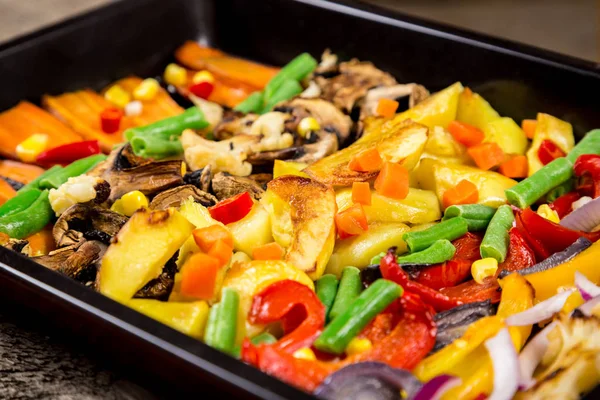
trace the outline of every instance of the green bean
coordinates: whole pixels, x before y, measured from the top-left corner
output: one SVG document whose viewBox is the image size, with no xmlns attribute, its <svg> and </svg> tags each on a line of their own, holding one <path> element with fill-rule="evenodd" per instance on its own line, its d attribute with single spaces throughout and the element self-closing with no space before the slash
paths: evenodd
<svg viewBox="0 0 600 400">
<path fill-rule="evenodd" d="M 501 205 L 490 222 L 480 246 L 480 253 L 482 258 L 492 257 L 496 259 L 499 263 L 504 261 L 506 257 L 509 240 L 509 233 L 514 221 L 514 216 L 511 207 L 507 205 Z"/>
<path fill-rule="evenodd" d="M 265 98 L 270 100 L 283 84 L 287 80 L 293 80 L 297 82 L 300 81 L 310 74 L 317 66 L 317 62 L 309 53 L 302 53 L 296 57 L 282 68 L 267 84 L 265 88 Z"/>
<path fill-rule="evenodd" d="M 0 218 L 0 232 L 8 234 L 10 238 L 22 239 L 39 231 L 51 221 L 54 214 L 48 199 L 49 190 L 44 190 L 34 202 L 29 207 L 22 211 Z"/>
<path fill-rule="evenodd" d="M 358 268 L 349 266 L 343 269 L 341 278 L 334 302 L 329 312 L 329 319 L 333 320 L 347 309 L 352 301 L 360 295 L 362 288 L 362 283 L 360 277 L 360 271 Z"/>
<path fill-rule="evenodd" d="M 50 176 L 63 169 L 63 167 L 58 165 L 55 165 L 47 170 L 39 176 L 18 190 L 18 194 L 19 193 L 25 192 L 32 189 L 40 189 L 39 185 L 42 180 Z"/>
<path fill-rule="evenodd" d="M 552 161 L 546 165 L 529 177 L 523 180 L 516 185 L 510 188 L 505 190 L 506 197 L 510 203 L 524 209 L 539 199 L 556 186 L 560 185 L 570 179 L 573 173 L 573 163 L 568 159 L 563 156 Z"/>
<path fill-rule="evenodd" d="M 595 154 L 600 155 L 600 129 L 595 129 L 590 131 L 589 131 L 569 153 L 566 157 L 571 163 L 575 163 L 578 157 L 584 154 Z"/>
<path fill-rule="evenodd" d="M 108 156 L 101 154 L 97 154 L 73 162 L 67 166 L 61 169 L 41 180 L 39 184 L 40 188 L 45 189 L 58 188 L 70 178 L 82 175 L 86 173 L 93 168 L 99 163 L 105 160 Z"/>
<path fill-rule="evenodd" d="M 379 279 L 370 286 L 358 297 L 351 303 L 347 309 L 330 323 L 314 343 L 314 347 L 320 350 L 336 354 L 341 354 L 353 338 L 378 314 L 399 297 L 402 293 L 402 288 L 398 285 L 390 281 Z"/>
<path fill-rule="evenodd" d="M 467 223 L 469 232 L 474 232 L 485 231 L 487 228 L 491 219 L 489 220 L 468 219 L 464 218 Z"/>
<path fill-rule="evenodd" d="M 156 135 L 149 135 L 133 136 L 130 142 L 134 153 L 140 157 L 160 159 L 184 153 L 183 152 L 183 148 L 181 143 L 178 139 L 172 140 L 165 140 Z"/>
<path fill-rule="evenodd" d="M 428 247 L 438 240 L 442 239 L 453 240 L 463 236 L 468 230 L 468 223 L 463 217 L 455 217 L 439 223 L 431 227 L 421 231 L 413 231 L 405 233 L 402 238 L 406 243 L 411 253 L 426 249 Z"/>
<path fill-rule="evenodd" d="M 549 191 L 546 196 L 545 200 L 548 204 L 554 201 L 558 198 L 574 190 L 574 183 L 575 185 L 574 179 L 570 179 L 565 182 Z"/>
<path fill-rule="evenodd" d="M 24 192 L 18 192 L 16 196 L 6 201 L 0 208 L 0 217 L 6 217 L 24 210 L 31 206 L 40 196 L 42 192 L 37 189 L 32 188 Z"/>
<path fill-rule="evenodd" d="M 209 124 L 205 118 L 203 112 L 197 107 L 190 107 L 181 114 L 160 120 L 145 126 L 127 129 L 124 133 L 124 137 L 129 141 L 135 136 L 150 135 L 157 135 L 166 140 L 172 140 L 179 137 L 185 129 L 191 129 L 198 130 L 206 128 Z"/>
<path fill-rule="evenodd" d="M 373 264 L 379 265 L 381 261 L 381 260 L 386 254 L 386 252 L 382 252 L 376 255 L 377 256 L 372 257 L 369 263 L 369 265 L 375 265 Z"/>
<path fill-rule="evenodd" d="M 269 97 L 267 97 L 267 101 L 264 107 L 261 112 L 263 114 L 272 110 L 272 109 L 277 103 L 288 100 L 295 96 L 299 94 L 303 91 L 302 87 L 297 81 L 288 79 L 282 83 L 280 87 Z"/>
<path fill-rule="evenodd" d="M 455 217 L 462 217 L 466 219 L 485 220 L 490 220 L 493 216 L 496 210 L 496 209 L 492 207 L 479 204 L 469 204 L 465 205 L 453 205 L 448 207 L 445 211 L 444 218 L 449 219 Z"/>
<path fill-rule="evenodd" d="M 263 332 L 254 337 L 250 340 L 252 344 L 256 345 L 265 344 L 272 344 L 276 342 L 277 342 L 277 338 L 276 338 L 271 334 L 267 332 Z"/>
<path fill-rule="evenodd" d="M 432 264 L 441 263 L 451 259 L 454 255 L 456 251 L 455 246 L 448 240 L 442 239 L 437 241 L 424 250 L 403 256 L 397 257 L 398 264 Z"/>
<path fill-rule="evenodd" d="M 245 113 L 257 113 L 261 111 L 263 107 L 263 93 L 260 91 L 256 91 L 251 94 L 243 101 L 234 107 L 234 110 Z"/>
<path fill-rule="evenodd" d="M 327 319 L 335 299 L 338 287 L 338 280 L 336 276 L 332 274 L 326 274 L 319 278 L 316 282 L 316 292 L 317 296 L 321 301 L 325 307 L 325 315 Z"/>
<path fill-rule="evenodd" d="M 239 296 L 237 292 L 230 288 L 224 288 L 222 291 L 221 301 L 216 306 L 216 310 L 213 308 L 209 314 L 204 340 L 206 344 L 214 348 L 229 354 L 233 354 L 235 350 L 235 340 L 238 316 L 239 300 Z"/>
</svg>

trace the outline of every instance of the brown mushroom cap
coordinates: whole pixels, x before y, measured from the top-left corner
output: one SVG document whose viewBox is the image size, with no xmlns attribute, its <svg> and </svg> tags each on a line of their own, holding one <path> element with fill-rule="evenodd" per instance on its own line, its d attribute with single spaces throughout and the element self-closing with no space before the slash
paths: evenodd
<svg viewBox="0 0 600 400">
<path fill-rule="evenodd" d="M 261 198 L 265 191 L 260 183 L 250 177 L 240 177 L 231 175 L 227 173 L 219 172 L 213 177 L 212 184 L 213 191 L 219 201 L 229 198 L 244 192 L 249 192 L 251 196 L 257 200 Z"/>
<path fill-rule="evenodd" d="M 206 207 L 215 205 L 218 201 L 216 197 L 209 193 L 203 191 L 192 185 L 182 185 L 162 192 L 155 196 L 149 206 L 152 210 L 164 210 L 170 207 L 178 208 L 181 204 L 184 201 L 191 197 L 197 202 Z"/>
<path fill-rule="evenodd" d="M 107 243 L 120 229 L 127 222 L 128 218 L 122 215 L 107 209 L 88 203 L 76 204 L 67 209 L 58 219 L 53 228 L 53 234 L 57 247 L 71 246 L 80 243 L 86 234 L 91 239 L 101 239 Z"/>
</svg>

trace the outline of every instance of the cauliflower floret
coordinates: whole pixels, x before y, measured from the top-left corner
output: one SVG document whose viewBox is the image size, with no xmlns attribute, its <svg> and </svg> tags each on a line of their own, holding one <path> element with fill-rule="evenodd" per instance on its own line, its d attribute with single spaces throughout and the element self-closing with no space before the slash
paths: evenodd
<svg viewBox="0 0 600 400">
<path fill-rule="evenodd" d="M 239 135 L 227 140 L 219 141 L 213 141 L 207 140 L 199 136 L 190 130 L 185 130 L 181 136 L 181 140 L 184 151 L 185 160 L 192 170 L 201 169 L 210 164 L 213 172 L 225 172 L 239 176 L 248 176 L 252 171 L 252 166 L 245 159 L 252 145 L 258 143 L 259 138 L 246 135 Z"/>
<path fill-rule="evenodd" d="M 261 137 L 261 141 L 252 147 L 252 151 L 256 152 L 276 150 L 287 148 L 292 146 L 294 141 L 293 136 L 289 133 L 283 133 L 285 121 L 291 116 L 289 114 L 278 112 L 269 112 L 259 117 L 253 124 L 249 133 L 252 135 Z"/>
<path fill-rule="evenodd" d="M 81 175 L 81 176 L 69 178 L 66 183 L 62 184 L 58 189 L 51 189 L 49 193 L 49 200 L 52 208 L 56 215 L 59 216 L 66 210 L 74 204 L 87 202 L 96 198 L 96 192 L 95 187 L 102 179 L 86 175 Z"/>
</svg>

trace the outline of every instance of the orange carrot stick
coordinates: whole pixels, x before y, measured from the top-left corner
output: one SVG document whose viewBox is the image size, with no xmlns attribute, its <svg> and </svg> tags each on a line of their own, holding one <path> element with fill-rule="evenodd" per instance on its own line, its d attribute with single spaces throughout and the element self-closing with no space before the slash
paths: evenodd
<svg viewBox="0 0 600 400">
<path fill-rule="evenodd" d="M 4 204 L 6 201 L 10 199 L 16 195 L 16 191 L 13 189 L 11 185 L 7 183 L 4 179 L 0 179 L 0 205 Z"/>
<path fill-rule="evenodd" d="M 30 182 L 36 178 L 44 172 L 44 169 L 33 165 L 15 161 L 7 160 L 0 160 L 0 176 L 9 178 L 18 182 L 26 184 Z"/>
</svg>

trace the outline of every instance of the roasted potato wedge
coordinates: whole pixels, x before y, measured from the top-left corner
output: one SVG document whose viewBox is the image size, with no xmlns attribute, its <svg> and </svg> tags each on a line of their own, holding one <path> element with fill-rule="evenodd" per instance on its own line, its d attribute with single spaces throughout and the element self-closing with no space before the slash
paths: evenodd
<svg viewBox="0 0 600 400">
<path fill-rule="evenodd" d="M 362 268 L 366 267 L 371 259 L 378 254 L 386 251 L 391 247 L 396 246 L 398 254 L 406 252 L 406 245 L 402 238 L 403 234 L 411 229 L 406 225 L 401 223 L 382 223 L 370 225 L 368 231 L 353 237 L 337 241 L 333 253 L 330 258 L 326 268 L 326 273 L 330 273 L 340 277 L 343 269 L 348 266 L 354 266 L 358 268 Z"/>
<path fill-rule="evenodd" d="M 270 216 L 273 236 L 276 242 L 288 250 L 283 259 L 309 275 L 313 280 L 321 276 L 333 249 L 336 234 L 334 219 L 336 208 L 335 194 L 332 188 L 310 179 L 296 176 L 284 176 L 270 181 L 262 201 Z"/>
<path fill-rule="evenodd" d="M 206 302 L 202 301 L 188 302 L 189 303 L 167 302 L 150 299 L 133 299 L 126 304 L 135 310 L 161 322 L 170 327 L 194 338 L 201 339 L 203 335 L 208 315 L 209 308 Z"/>
<path fill-rule="evenodd" d="M 214 225 L 216 224 L 223 225 L 221 222 L 217 221 L 212 218 L 208 209 L 201 204 L 194 201 L 194 199 L 190 197 L 189 199 L 184 201 L 180 207 L 179 211 L 187 220 L 193 224 L 195 228 L 202 228 Z M 179 269 L 191 253 L 198 252 L 199 248 L 194 240 L 193 236 L 190 235 L 181 247 L 178 254 L 177 265 Z"/>
<path fill-rule="evenodd" d="M 430 128 L 437 126 L 447 127 L 450 122 L 456 119 L 459 97 L 463 90 L 463 86 L 459 81 L 452 85 L 432 95 L 415 106 L 408 110 L 395 116 L 392 120 L 399 121 L 410 119 L 418 123 L 425 125 Z"/>
<path fill-rule="evenodd" d="M 380 195 L 377 191 L 372 191 L 371 196 L 371 205 L 363 207 L 368 219 L 369 223 L 380 222 L 393 222 L 400 223 L 421 224 L 435 221 L 441 218 L 441 213 L 438 199 L 433 191 L 410 188 L 407 197 L 402 200 L 398 200 Z M 336 200 L 338 208 L 341 211 L 352 205 L 352 192 L 350 188 L 338 190 L 336 193 Z"/>
<path fill-rule="evenodd" d="M 98 286 L 100 292 L 118 301 L 125 302 L 131 299 L 135 293 L 151 280 L 159 276 L 165 264 L 181 246 L 191 234 L 194 227 L 184 216 L 173 208 L 167 210 L 155 211 L 144 210 L 137 211 L 121 229 L 104 255 L 98 277 Z"/>
<path fill-rule="evenodd" d="M 458 107 L 456 117 L 458 121 L 463 122 L 476 127 L 482 130 L 488 123 L 501 118 L 499 114 L 492 107 L 486 100 L 476 93 L 472 92 L 470 88 L 465 88 L 458 98 Z"/>
<path fill-rule="evenodd" d="M 572 125 L 565 121 L 563 121 L 548 114 L 538 113 L 537 118 L 537 123 L 532 144 L 527 153 L 529 168 L 528 174 L 531 175 L 544 166 L 539 159 L 538 155 L 538 151 L 542 142 L 547 139 L 555 143 L 563 152 L 568 153 L 574 148 L 574 139 Z"/>
<path fill-rule="evenodd" d="M 270 218 L 269 214 L 263 205 L 259 203 L 255 203 L 250 213 L 240 220 L 236 222 L 228 224 L 227 227 L 232 233 L 234 241 L 234 249 L 245 253 L 251 255 L 254 248 L 268 243 L 273 241 Z"/>
<path fill-rule="evenodd" d="M 367 181 L 376 177 L 379 171 L 361 172 L 350 170 L 348 164 L 354 156 L 363 151 L 372 148 L 376 148 L 384 160 L 402 164 L 410 171 L 417 163 L 425 146 L 428 136 L 428 128 L 412 121 L 392 119 L 371 129 L 367 126 L 364 136 L 348 147 L 322 159 L 311 165 L 304 170 L 310 177 L 322 183 L 331 185 L 348 186 L 357 181 Z"/>
</svg>

